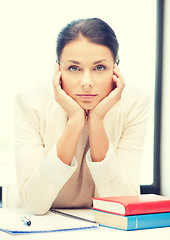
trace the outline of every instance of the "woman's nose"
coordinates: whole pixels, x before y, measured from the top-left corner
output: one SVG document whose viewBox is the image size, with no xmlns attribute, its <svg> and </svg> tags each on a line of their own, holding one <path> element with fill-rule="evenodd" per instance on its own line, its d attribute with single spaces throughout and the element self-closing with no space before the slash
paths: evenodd
<svg viewBox="0 0 170 240">
<path fill-rule="evenodd" d="M 93 81 L 92 81 L 89 73 L 84 73 L 83 77 L 81 81 L 81 87 L 86 88 L 91 88 L 93 85 Z"/>
</svg>

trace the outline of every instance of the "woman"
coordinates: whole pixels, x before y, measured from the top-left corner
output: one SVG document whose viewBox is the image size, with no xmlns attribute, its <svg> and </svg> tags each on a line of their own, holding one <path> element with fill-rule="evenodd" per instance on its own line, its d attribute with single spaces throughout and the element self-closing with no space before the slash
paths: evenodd
<svg viewBox="0 0 170 240">
<path fill-rule="evenodd" d="M 57 42 L 57 62 L 52 86 L 48 88 L 37 89 L 18 94 L 17 98 L 16 123 L 16 161 L 19 192 L 23 205 L 36 214 L 44 214 L 51 208 L 91 208 L 93 196 L 140 195 L 140 186 L 139 181 L 141 160 L 147 123 L 149 106 L 149 97 L 143 92 L 125 85 L 123 77 L 117 65 L 119 60 L 118 55 L 118 42 L 114 32 L 105 22 L 98 18 L 76 20 L 69 24 L 60 32 Z"/>
</svg>

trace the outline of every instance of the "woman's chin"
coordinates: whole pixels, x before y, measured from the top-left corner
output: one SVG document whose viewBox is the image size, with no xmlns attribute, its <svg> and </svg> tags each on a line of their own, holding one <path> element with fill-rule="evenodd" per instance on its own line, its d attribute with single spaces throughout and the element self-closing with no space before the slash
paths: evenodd
<svg viewBox="0 0 170 240">
<path fill-rule="evenodd" d="M 98 103 L 94 103 L 90 102 L 92 103 L 79 103 L 82 108 L 87 111 L 94 109 Z"/>
</svg>

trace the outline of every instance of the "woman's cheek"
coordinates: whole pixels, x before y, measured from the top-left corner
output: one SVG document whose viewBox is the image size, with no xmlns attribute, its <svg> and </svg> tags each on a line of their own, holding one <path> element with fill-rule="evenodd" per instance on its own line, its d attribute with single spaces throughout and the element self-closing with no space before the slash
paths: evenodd
<svg viewBox="0 0 170 240">
<path fill-rule="evenodd" d="M 113 90 L 115 86 L 113 80 L 112 79 L 112 75 L 109 74 L 105 79 L 103 86 L 103 90 L 104 88 L 107 96 L 112 90 Z"/>
<path fill-rule="evenodd" d="M 65 77 L 62 77 L 62 86 L 64 91 L 70 96 L 72 96 L 72 94 L 74 91 L 76 87 L 76 83 L 72 78 L 68 77 L 66 79 L 66 75 Z"/>
</svg>

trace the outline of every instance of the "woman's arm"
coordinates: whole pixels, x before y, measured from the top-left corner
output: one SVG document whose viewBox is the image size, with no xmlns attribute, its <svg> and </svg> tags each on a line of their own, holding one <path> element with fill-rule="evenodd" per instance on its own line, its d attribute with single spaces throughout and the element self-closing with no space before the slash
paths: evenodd
<svg viewBox="0 0 170 240">
<path fill-rule="evenodd" d="M 89 115 L 88 123 L 89 137 L 90 147 L 90 151 L 92 158 L 93 162 L 99 162 L 103 160 L 104 160 L 106 154 L 109 148 L 109 141 L 104 128 L 103 120 L 94 117 Z"/>
<path fill-rule="evenodd" d="M 146 94 L 136 91 L 138 92 L 132 92 L 128 98 L 123 100 L 126 101 L 120 105 L 122 109 L 121 118 L 113 124 L 115 124 L 111 132 L 116 132 L 121 137 L 115 140 L 118 142 L 113 141 L 112 144 L 109 140 L 109 149 L 103 161 L 99 162 L 93 162 L 92 156 L 89 151 L 87 155 L 87 162 L 98 192 L 99 196 L 105 196 L 132 195 L 136 195 L 140 193 L 140 167 L 143 154 L 144 142 L 147 130 L 149 114 L 150 104 L 150 97 Z M 112 138 L 110 135 L 110 141 Z"/>
<path fill-rule="evenodd" d="M 56 148 L 58 158 L 64 163 L 68 165 L 71 165 L 72 160 L 75 154 L 76 149 L 82 130 L 82 126 L 81 122 L 77 117 L 77 120 L 73 121 L 70 118 L 68 121 L 65 130 L 57 143 Z"/>
<path fill-rule="evenodd" d="M 82 109 L 78 103 L 77 103 L 69 96 L 66 93 L 61 87 L 60 78 L 61 80 L 61 73 L 59 69 L 59 65 L 56 65 L 53 82 L 55 99 L 65 111 L 67 115 L 68 119 L 68 121 L 64 132 L 57 143 L 56 147 L 58 156 L 65 164 L 70 165 L 74 156 L 77 145 L 83 128 L 85 123 L 85 113 L 84 109 Z"/>
<path fill-rule="evenodd" d="M 59 171 L 63 172 L 65 168 L 59 161 L 54 150 L 54 146 L 49 153 L 46 153 L 43 140 L 40 134 L 40 123 L 36 113 L 32 109 L 29 99 L 21 94 L 17 94 L 16 104 L 15 121 L 16 129 L 15 140 L 16 138 L 15 154 L 16 168 L 18 185 L 20 198 L 24 206 L 32 212 L 36 214 L 44 214 L 47 212 L 62 186 L 65 183 L 66 179 L 61 179 L 58 182 L 57 179 L 53 180 L 51 175 L 49 171 L 43 166 L 46 164 L 50 165 L 50 167 L 54 172 L 57 177 L 59 177 L 55 165 L 57 165 Z M 74 170 L 70 168 L 67 173 L 67 179 L 73 174 Z M 49 164 L 49 156 L 51 160 Z M 43 174 L 46 172 L 46 175 Z M 66 176 L 66 170 L 65 173 Z"/>
<path fill-rule="evenodd" d="M 88 120 L 89 139 L 90 143 L 90 149 L 92 160 L 95 162 L 99 162 L 103 160 L 104 159 L 109 147 L 109 141 L 106 134 L 104 127 L 103 120 L 108 111 L 121 99 L 121 95 L 125 85 L 123 76 L 122 75 L 116 64 L 115 65 L 113 71 L 113 83 L 117 84 L 116 85 L 116 88 L 104 99 L 100 102 L 98 104 L 95 108 L 89 111 Z"/>
<path fill-rule="evenodd" d="M 23 94 L 17 94 L 16 105 L 15 119 L 16 129 L 16 141 L 15 154 L 17 177 L 20 198 L 24 206 L 32 212 L 36 214 L 45 214 L 50 208 L 52 204 L 60 190 L 63 186 L 73 174 L 77 168 L 77 164 L 74 158 L 70 166 L 66 165 L 57 157 L 56 146 L 55 140 L 52 147 L 50 145 L 50 150 L 46 150 L 46 144 L 48 143 L 49 139 L 46 140 L 42 137 L 40 132 L 41 124 L 39 120 L 40 114 L 39 116 L 38 110 L 42 115 L 42 110 L 36 107 L 36 103 L 33 103 L 36 97 L 30 93 L 28 97 Z M 62 113 L 60 109 L 56 108 L 53 110 L 49 106 L 47 107 L 48 115 L 53 111 L 53 119 L 53 124 L 61 123 L 61 119 L 65 120 L 60 116 L 58 120 L 58 115 Z M 60 137 L 56 135 L 61 131 L 55 131 L 58 127 L 54 126 L 54 140 Z M 44 119 L 41 119 L 41 120 L 44 125 Z M 58 126 L 61 127 L 61 124 Z M 53 128 L 51 125 L 50 128 Z"/>
<path fill-rule="evenodd" d="M 54 139 L 57 139 L 49 153 L 46 153 L 44 144 L 40 131 L 42 120 L 38 113 L 39 111 L 42 115 L 45 108 L 41 109 L 43 104 L 40 99 L 36 100 L 41 104 L 34 103 L 35 98 L 37 98 L 37 92 L 36 97 L 30 93 L 26 98 L 24 94 L 20 94 L 17 96 L 16 109 L 16 163 L 19 192 L 21 200 L 25 207 L 29 209 L 36 214 L 43 214 L 48 211 L 60 190 L 76 170 L 77 164 L 73 156 L 77 145 L 77 143 L 83 127 L 83 120 L 78 122 L 81 114 L 85 119 L 84 112 L 76 110 L 77 105 L 71 102 L 69 108 L 65 101 L 66 97 L 64 91 L 60 94 L 56 93 L 59 102 L 64 102 L 64 105 L 60 104 L 67 112 L 69 119 L 60 137 L 56 136 L 56 131 L 54 130 Z M 53 124 L 57 124 L 58 120 L 56 119 L 59 117 L 61 123 L 61 109 L 59 112 L 60 107 L 54 111 L 50 110 L 48 105 L 47 112 L 53 111 Z M 59 88 L 54 82 L 54 87 Z M 71 114 L 72 112 L 77 114 Z M 58 128 L 54 126 L 54 129 Z"/>
<path fill-rule="evenodd" d="M 149 105 L 150 99 L 144 95 L 140 97 L 140 93 L 138 96 L 127 98 L 123 111 L 127 112 L 126 105 L 131 107 L 129 113 L 124 115 L 124 127 L 116 126 L 115 132 L 119 129 L 120 138 L 116 140 L 118 142 L 113 146 L 109 140 L 105 130 L 103 120 L 107 112 L 121 99 L 121 95 L 124 88 L 124 80 L 117 66 L 115 66 L 113 79 L 117 86 L 118 87 L 114 90 L 93 109 L 89 113 L 88 123 L 90 143 L 90 150 L 87 155 L 88 165 L 92 175 L 98 192 L 100 196 L 119 195 L 124 195 L 139 194 L 139 187 L 140 165 L 143 149 L 149 110 Z M 120 124 L 122 123 L 116 122 L 112 124 Z M 136 92 L 131 94 L 136 95 Z"/>
</svg>

